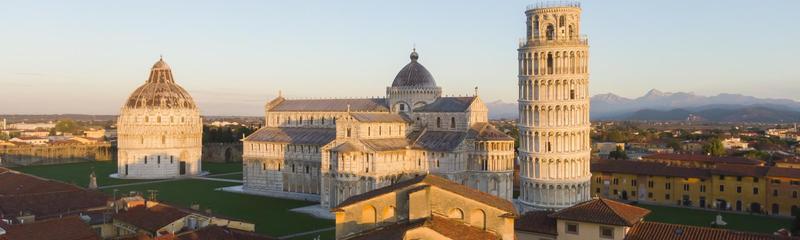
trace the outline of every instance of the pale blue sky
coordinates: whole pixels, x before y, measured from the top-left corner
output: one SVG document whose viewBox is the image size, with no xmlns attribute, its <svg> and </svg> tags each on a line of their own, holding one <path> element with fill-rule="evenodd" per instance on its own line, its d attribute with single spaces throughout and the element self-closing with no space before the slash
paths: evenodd
<svg viewBox="0 0 800 240">
<path fill-rule="evenodd" d="M 204 114 L 262 115 L 262 105 L 282 90 L 287 97 L 345 97 L 382 96 L 399 69 L 406 64 L 412 46 L 415 42 L 423 64 L 429 69 L 446 94 L 469 94 L 476 85 L 485 101 L 516 101 L 516 51 L 518 39 L 524 35 L 524 7 L 536 1 L 441 1 L 419 0 L 390 1 L 38 1 L 3 1 L 0 15 L 0 113 L 69 113 L 116 114 L 127 96 L 146 79 L 151 65 L 163 54 L 178 82 L 194 96 Z M 583 0 L 582 30 L 590 39 L 591 90 L 592 94 L 612 92 L 629 97 L 639 96 L 653 88 L 668 91 L 693 91 L 700 94 L 739 93 L 763 97 L 800 99 L 800 47 L 796 46 L 800 37 L 800 1 L 665 0 L 661 1 Z"/>
</svg>

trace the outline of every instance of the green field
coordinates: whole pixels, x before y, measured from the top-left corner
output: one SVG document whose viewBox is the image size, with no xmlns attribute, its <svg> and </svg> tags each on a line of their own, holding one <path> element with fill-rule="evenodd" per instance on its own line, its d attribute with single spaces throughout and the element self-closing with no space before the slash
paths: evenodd
<svg viewBox="0 0 800 240">
<path fill-rule="evenodd" d="M 203 210 L 210 209 L 214 213 L 255 223 L 257 232 L 273 236 L 281 236 L 289 234 L 314 230 L 334 226 L 333 220 L 318 219 L 304 214 L 290 212 L 289 209 L 311 205 L 316 203 L 264 197 L 216 191 L 214 189 L 238 184 L 233 183 L 199 180 L 181 180 L 177 181 L 147 184 L 118 188 L 118 194 L 126 194 L 134 190 L 145 194 L 149 190 L 158 190 L 157 200 L 179 206 L 187 207 L 196 202 Z M 112 194 L 114 189 L 105 189 L 102 191 Z"/>
<path fill-rule="evenodd" d="M 109 175 L 117 171 L 116 161 L 96 161 L 94 162 L 88 162 L 52 165 L 30 166 L 13 168 L 14 170 L 42 177 L 61 181 L 74 184 L 83 187 L 88 187 L 89 176 L 93 169 L 97 176 L 98 186 L 103 186 L 150 181 L 152 180 L 138 180 L 118 179 L 110 178 Z M 202 167 L 204 171 L 208 171 L 213 174 L 239 172 L 243 169 L 241 163 L 215 163 L 203 162 Z M 228 175 L 223 178 L 228 178 Z"/>
<path fill-rule="evenodd" d="M 644 219 L 650 221 L 699 226 L 711 227 L 710 222 L 714 221 L 719 212 L 694 209 L 639 204 L 639 206 L 653 211 Z M 784 218 L 777 218 L 766 216 L 729 213 L 721 212 L 724 221 L 728 224 L 725 228 L 734 230 L 755 232 L 768 233 L 772 233 L 781 228 L 790 229 L 792 220 Z"/>
</svg>

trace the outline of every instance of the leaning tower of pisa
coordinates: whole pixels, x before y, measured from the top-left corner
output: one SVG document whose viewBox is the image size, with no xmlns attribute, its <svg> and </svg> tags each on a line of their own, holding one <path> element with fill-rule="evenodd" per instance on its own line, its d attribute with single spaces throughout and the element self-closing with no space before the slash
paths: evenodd
<svg viewBox="0 0 800 240">
<path fill-rule="evenodd" d="M 520 133 L 519 161 L 520 169 L 520 195 L 517 202 L 523 213 L 532 210 L 551 209 L 555 210 L 565 208 L 590 199 L 590 135 L 588 81 L 588 42 L 586 37 L 580 34 L 580 4 L 576 2 L 558 2 L 532 5 L 526 11 L 527 34 L 525 39 L 521 40 L 518 51 L 519 67 L 518 81 L 519 91 L 519 120 L 518 125 Z"/>
</svg>

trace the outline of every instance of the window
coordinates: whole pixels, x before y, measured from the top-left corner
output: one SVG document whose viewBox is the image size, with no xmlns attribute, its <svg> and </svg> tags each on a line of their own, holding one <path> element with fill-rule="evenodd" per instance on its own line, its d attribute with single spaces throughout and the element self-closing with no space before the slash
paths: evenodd
<svg viewBox="0 0 800 240">
<path fill-rule="evenodd" d="M 453 117 L 451 117 L 450 128 L 455 128 L 456 126 L 455 118 Z"/>
<path fill-rule="evenodd" d="M 148 157 L 146 155 L 144 158 L 144 162 L 146 165 L 148 161 Z"/>
<path fill-rule="evenodd" d="M 684 192 L 685 191 L 689 191 L 690 189 L 689 184 L 684 184 L 683 187 Z"/>
<path fill-rule="evenodd" d="M 648 186 L 649 188 L 653 188 L 654 186 L 654 182 L 651 180 L 648 181 Z"/>
<path fill-rule="evenodd" d="M 615 185 L 619 185 L 619 179 L 618 178 L 614 178 L 613 180 L 613 184 Z"/>
<path fill-rule="evenodd" d="M 668 200 L 670 199 L 670 194 L 665 194 L 665 199 Z"/>
<path fill-rule="evenodd" d="M 774 196 L 778 196 L 778 190 L 773 190 L 772 196 L 773 195 Z"/>
<path fill-rule="evenodd" d="M 669 190 L 670 188 L 671 190 L 671 183 L 665 183 L 665 189 Z"/>
<path fill-rule="evenodd" d="M 754 183 L 758 183 L 759 182 L 759 178 L 754 177 L 753 180 Z"/>
<path fill-rule="evenodd" d="M 724 185 L 719 185 L 719 190 L 720 192 L 724 192 Z"/>
<path fill-rule="evenodd" d="M 570 222 L 564 224 L 566 224 L 566 232 L 572 234 L 579 234 L 579 230 L 578 225 L 577 223 L 568 223 Z"/>
<path fill-rule="evenodd" d="M 757 188 L 753 188 L 753 193 L 754 195 L 759 193 L 759 189 Z"/>
<path fill-rule="evenodd" d="M 405 111 L 405 105 L 404 104 L 400 104 L 399 106 L 399 110 L 401 111 Z"/>
<path fill-rule="evenodd" d="M 770 181 L 774 184 L 780 184 L 781 182 L 781 180 L 779 179 L 774 179 Z"/>
<path fill-rule="evenodd" d="M 441 127 L 441 119 L 442 118 L 438 117 L 436 119 L 436 127 L 439 128 Z"/>
<path fill-rule="evenodd" d="M 618 190 L 616 189 L 613 190 L 613 195 L 618 195 Z"/>
<path fill-rule="evenodd" d="M 638 186 L 637 180 L 635 179 L 634 178 L 631 182 L 631 186 L 635 186 L 634 187 Z"/>
<path fill-rule="evenodd" d="M 794 198 L 798 198 L 798 192 L 797 191 L 793 191 L 792 193 L 792 197 Z"/>
<path fill-rule="evenodd" d="M 347 128 L 346 131 L 346 137 L 351 137 L 351 128 Z"/>
<path fill-rule="evenodd" d="M 737 193 L 741 193 L 741 188 L 742 190 L 741 186 L 737 186 L 737 190 L 736 188 Z"/>
<path fill-rule="evenodd" d="M 160 164 L 161 162 L 161 158 L 160 154 L 157 158 L 157 164 Z"/>
<path fill-rule="evenodd" d="M 700 188 L 700 192 L 704 192 L 702 193 L 706 192 L 706 186 L 705 185 L 701 185 Z"/>
<path fill-rule="evenodd" d="M 600 226 L 600 238 L 604 238 L 613 239 L 614 237 L 614 229 L 611 227 L 604 226 Z"/>
<path fill-rule="evenodd" d="M 174 164 L 174 157 L 172 156 L 170 156 L 170 164 Z"/>
<path fill-rule="evenodd" d="M 574 90 L 570 90 L 570 99 L 574 100 L 576 96 L 575 95 L 575 90 L 573 89 Z"/>
<path fill-rule="evenodd" d="M 653 197 L 653 193 L 652 192 L 648 192 L 648 198 L 652 199 Z"/>
<path fill-rule="evenodd" d="M 600 188 L 596 188 L 595 194 L 596 193 L 600 193 Z"/>
<path fill-rule="evenodd" d="M 719 175 L 719 180 L 725 180 L 725 176 L 723 175 Z"/>
</svg>

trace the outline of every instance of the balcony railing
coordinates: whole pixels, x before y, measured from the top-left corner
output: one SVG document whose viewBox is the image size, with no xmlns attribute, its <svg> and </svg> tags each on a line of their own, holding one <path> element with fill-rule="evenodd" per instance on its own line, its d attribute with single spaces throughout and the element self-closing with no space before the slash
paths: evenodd
<svg viewBox="0 0 800 240">
<path fill-rule="evenodd" d="M 584 45 L 588 45 L 588 37 L 585 35 L 577 35 L 572 37 L 566 36 L 551 38 L 547 38 L 544 36 L 532 37 L 528 39 L 519 39 L 519 47 L 538 45 L 547 45 L 552 44 L 554 45 L 561 44 Z"/>
<path fill-rule="evenodd" d="M 533 4 L 531 4 L 527 6 L 526 10 L 538 9 L 543 8 L 567 7 L 575 7 L 580 8 L 582 4 L 578 1 L 542 1 L 544 2 L 540 2 Z"/>
</svg>

